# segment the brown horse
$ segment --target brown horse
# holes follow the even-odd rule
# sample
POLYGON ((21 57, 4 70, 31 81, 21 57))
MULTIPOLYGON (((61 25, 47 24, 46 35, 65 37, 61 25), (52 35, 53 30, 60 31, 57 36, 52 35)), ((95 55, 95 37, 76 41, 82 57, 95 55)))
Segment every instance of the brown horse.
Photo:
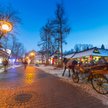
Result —
POLYGON ((64 70, 62 74, 63 77, 67 68, 69 72, 69 78, 70 76, 70 69, 74 74, 75 70, 75 66, 78 64, 76 60, 69 60, 65 61, 67 62, 63 61, 64 70))

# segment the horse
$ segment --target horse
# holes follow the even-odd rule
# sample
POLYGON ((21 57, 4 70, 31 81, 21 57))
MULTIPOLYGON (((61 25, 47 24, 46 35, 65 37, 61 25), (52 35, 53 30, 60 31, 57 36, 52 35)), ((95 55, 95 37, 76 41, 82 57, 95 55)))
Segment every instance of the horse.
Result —
POLYGON ((78 64, 76 60, 69 60, 65 58, 65 60, 63 62, 64 70, 62 74, 63 77, 67 68, 69 72, 69 78, 71 76, 70 71, 71 70, 74 74, 75 72, 75 66, 78 64))

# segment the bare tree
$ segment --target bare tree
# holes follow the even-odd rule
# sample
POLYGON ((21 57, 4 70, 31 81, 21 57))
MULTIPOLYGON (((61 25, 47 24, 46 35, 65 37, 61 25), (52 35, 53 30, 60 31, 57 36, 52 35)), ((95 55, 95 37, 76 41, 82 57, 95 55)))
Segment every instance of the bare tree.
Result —
POLYGON ((3 49, 5 50, 10 48, 9 37, 3 37, 1 41, 3 49))
POLYGON ((21 44, 23 43, 18 42, 18 39, 17 38, 13 36, 11 41, 11 45, 10 49, 11 49, 12 56, 15 56, 16 60, 18 57, 22 57, 24 55, 25 51, 25 49, 23 45, 21 44))
POLYGON ((77 52, 87 50, 94 47, 93 46, 92 44, 76 44, 74 47, 75 52, 77 52))
POLYGON ((65 42, 66 37, 69 33, 70 32, 70 28, 68 24, 68 20, 65 16, 64 8, 62 3, 59 4, 59 2, 56 6, 55 16, 56 17, 46 23, 46 25, 42 27, 41 32, 40 39, 41 37, 41 43, 39 43, 39 46, 43 46, 41 47, 44 52, 45 54, 46 52, 46 57, 48 61, 48 59, 50 54, 53 54, 57 52, 59 58, 60 55, 62 61, 63 51, 63 43, 67 44, 66 43, 66 40, 65 42))
POLYGON ((79 52, 81 50, 78 44, 77 43, 74 47, 75 52, 79 52))
POLYGON ((63 43, 65 43, 65 39, 68 34, 69 34, 70 30, 70 28, 68 24, 68 20, 65 16, 65 14, 64 7, 62 3, 59 3, 56 5, 55 18, 53 21, 53 22, 55 26, 54 27, 58 42, 58 49, 60 52, 60 56, 62 61, 63 51, 63 43))
POLYGON ((41 50, 43 50, 45 54, 46 58, 46 61, 48 65, 48 60, 50 56, 54 51, 54 47, 55 49, 54 45, 54 41, 53 30, 52 23, 48 20, 46 24, 44 25, 46 26, 43 26, 40 33, 41 43, 38 45, 41 46, 41 50))

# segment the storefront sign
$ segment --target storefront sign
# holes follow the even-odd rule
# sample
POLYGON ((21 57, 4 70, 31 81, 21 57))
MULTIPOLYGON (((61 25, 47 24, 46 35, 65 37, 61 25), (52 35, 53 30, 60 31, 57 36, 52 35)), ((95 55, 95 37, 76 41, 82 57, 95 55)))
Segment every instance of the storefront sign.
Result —
POLYGON ((99 50, 98 49, 94 49, 93 53, 96 53, 100 54, 99 50))

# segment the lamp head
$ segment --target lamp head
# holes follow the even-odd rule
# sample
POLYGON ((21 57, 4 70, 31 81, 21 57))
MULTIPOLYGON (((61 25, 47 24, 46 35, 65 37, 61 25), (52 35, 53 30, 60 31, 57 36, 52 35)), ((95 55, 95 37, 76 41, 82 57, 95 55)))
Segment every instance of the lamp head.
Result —
POLYGON ((7 32, 5 33, 12 31, 13 27, 13 26, 11 22, 5 21, 1 20, 3 21, 0 21, 0 31, 3 32, 7 32))

